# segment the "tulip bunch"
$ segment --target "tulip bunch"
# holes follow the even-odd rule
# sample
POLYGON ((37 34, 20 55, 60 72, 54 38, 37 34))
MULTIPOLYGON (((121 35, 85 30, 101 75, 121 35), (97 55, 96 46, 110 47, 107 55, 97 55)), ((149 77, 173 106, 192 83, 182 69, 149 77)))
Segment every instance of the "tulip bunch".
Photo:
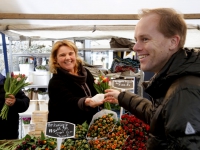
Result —
POLYGON ((81 139, 85 138, 86 135, 88 130, 88 125, 86 121, 84 123, 80 125, 78 124, 76 125, 75 132, 75 138, 77 139, 81 139))
POLYGON ((87 140, 85 139, 65 139, 63 143, 62 141, 61 149, 59 150, 90 150, 90 146, 87 140))
POLYGON ((114 126, 115 126, 116 120, 112 118, 113 114, 105 114, 107 115, 102 115, 104 116, 100 117, 99 118, 94 120, 93 124, 91 124, 88 130, 87 137, 96 138, 102 138, 107 137, 107 134, 112 131, 114 126))
POLYGON ((120 124, 121 123, 116 123, 116 124, 111 132, 108 133, 106 138, 102 139, 101 137, 101 139, 97 139, 91 140, 89 142, 91 146, 91 148, 89 149, 94 150, 121 150, 128 136, 125 131, 120 124))
POLYGON ((121 116, 121 124, 123 128, 127 133, 129 136, 126 141, 122 149, 125 150, 136 150, 134 149, 141 150, 146 150, 146 143, 148 139, 148 133, 150 128, 149 125, 145 124, 144 122, 137 118, 133 115, 127 114, 125 114, 121 116))
MULTIPOLYGON (((104 94, 106 89, 109 89, 110 87, 109 83, 110 79, 109 78, 102 75, 101 74, 98 78, 98 79, 95 80, 94 86, 97 92, 99 93, 103 93, 104 94)), ((104 108, 110 110, 111 110, 111 107, 109 102, 104 102, 104 108)))
MULTIPOLYGON (((12 72, 10 76, 10 73, 8 73, 4 84, 4 89, 6 93, 5 94, 5 98, 8 98, 10 94, 15 96, 20 90, 26 86, 30 85, 30 83, 24 81, 28 78, 23 74, 14 75, 12 72)), ((1 111, 0 116, 2 119, 6 119, 7 121, 7 115, 9 110, 9 106, 5 104, 4 105, 1 111)))

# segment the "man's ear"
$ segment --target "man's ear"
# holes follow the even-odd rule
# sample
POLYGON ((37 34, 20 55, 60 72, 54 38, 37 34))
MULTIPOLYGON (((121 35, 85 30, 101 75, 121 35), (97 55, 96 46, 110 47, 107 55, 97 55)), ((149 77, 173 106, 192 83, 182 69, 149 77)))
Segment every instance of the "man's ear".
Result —
POLYGON ((180 36, 178 35, 174 35, 171 39, 170 50, 173 50, 177 48, 180 42, 180 36))

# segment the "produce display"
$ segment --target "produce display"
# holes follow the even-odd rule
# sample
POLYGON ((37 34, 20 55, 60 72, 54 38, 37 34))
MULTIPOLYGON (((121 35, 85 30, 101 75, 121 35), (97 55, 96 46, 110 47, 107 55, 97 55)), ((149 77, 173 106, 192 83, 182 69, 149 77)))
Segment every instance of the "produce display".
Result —
POLYGON ((90 146, 87 140, 85 139, 67 139, 62 143, 61 148, 61 150, 90 150, 90 146))
POLYGON ((90 149, 93 150, 119 150, 123 149, 123 146, 128 136, 125 131, 120 124, 121 123, 117 123, 114 128, 113 131, 108 134, 106 138, 102 139, 100 139, 90 140, 89 143, 91 147, 90 149))
POLYGON ((148 138, 149 126, 137 118, 133 115, 129 114, 123 114, 120 121, 118 121, 112 118, 112 114, 110 113, 105 115, 105 114, 98 118, 94 120, 92 124, 90 124, 90 126, 87 132, 87 136, 85 138, 85 130, 87 126, 85 123, 76 127, 76 137, 79 137, 79 139, 67 139, 62 143, 61 150, 146 150, 146 142, 148 138))
POLYGON ((139 119, 137 118, 133 115, 127 114, 125 114, 121 116, 121 123, 122 127, 126 132, 129 136, 124 144, 123 150, 146 150, 146 143, 148 139, 148 134, 150 127, 139 119))
POLYGON ((107 137, 108 133, 112 131, 115 125, 116 122, 117 121, 112 118, 113 114, 106 114, 108 115, 103 115, 103 116, 97 119, 95 119, 93 123, 90 127, 87 134, 87 137, 91 137, 95 138, 93 137, 102 138, 107 137))
MULTIPOLYGON (((90 126, 85 122, 80 125, 76 125, 75 132, 75 138, 65 139, 61 145, 60 150, 146 150, 146 142, 148 138, 149 126, 137 118, 133 115, 129 114, 125 114, 121 116, 120 122, 113 118, 113 113, 109 113, 98 117, 91 122, 90 126)), ((41 132, 41 136, 37 138, 33 136, 27 134, 23 139, 6 141, 0 141, 0 150, 55 150, 57 146, 57 139, 45 137, 43 132, 41 132)))
POLYGON ((88 130, 88 126, 87 122, 85 122, 81 125, 78 124, 76 127, 75 132, 75 138, 78 139, 85 138, 88 130))
POLYGON ((57 144, 56 139, 52 138, 45 137, 43 132, 41 132, 41 136, 37 138, 33 136, 31 136, 27 134, 24 138, 17 140, 4 140, 0 141, 0 150, 54 150, 56 148, 57 144))

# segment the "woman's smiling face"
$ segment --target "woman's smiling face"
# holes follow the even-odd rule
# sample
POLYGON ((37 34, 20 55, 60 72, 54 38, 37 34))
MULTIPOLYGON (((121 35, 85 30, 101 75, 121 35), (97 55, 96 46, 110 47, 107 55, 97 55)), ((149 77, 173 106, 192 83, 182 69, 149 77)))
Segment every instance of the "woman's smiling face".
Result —
POLYGON ((155 14, 151 14, 149 15, 144 17, 140 20, 136 26, 135 31, 135 35, 136 43, 133 48, 133 50, 137 53, 140 63, 141 70, 146 71, 154 72, 155 73, 159 72, 173 54, 170 50, 171 38, 167 38, 158 30, 159 16, 155 14))
POLYGON ((74 74, 72 73, 74 73, 74 69, 76 64, 76 56, 75 51, 71 48, 67 46, 61 46, 58 50, 56 60, 57 58, 57 62, 61 68, 62 68, 70 73, 74 74))

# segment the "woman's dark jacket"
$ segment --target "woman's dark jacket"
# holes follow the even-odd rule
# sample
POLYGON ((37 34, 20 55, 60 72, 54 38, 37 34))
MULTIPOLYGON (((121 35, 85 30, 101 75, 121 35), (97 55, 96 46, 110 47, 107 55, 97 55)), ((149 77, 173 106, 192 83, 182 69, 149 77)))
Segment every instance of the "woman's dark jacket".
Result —
POLYGON ((149 82, 144 82, 145 91, 152 97, 151 101, 140 97, 138 95, 128 92, 121 92, 118 98, 120 106, 122 106, 133 114, 147 123, 150 124, 150 136, 148 142, 148 150, 167 150, 165 149, 174 150, 200 150, 200 51, 194 50, 182 49, 174 54, 160 72, 155 75, 149 82))
POLYGON ((91 73, 81 65, 79 68, 79 76, 77 76, 70 74, 66 71, 62 69, 58 68, 57 70, 57 74, 53 74, 53 77, 50 79, 48 87, 49 99, 48 109, 49 111, 48 117, 48 121, 63 121, 70 122, 76 124, 81 124, 85 122, 86 120, 89 124, 93 116, 98 110, 98 107, 94 108, 86 107, 84 103, 86 98, 88 97, 92 97, 97 94, 97 92, 94 87, 93 85, 94 83, 94 79, 91 73))
MULTIPOLYGON (((18 139, 18 135, 19 119, 19 114, 17 113, 22 113, 26 111, 28 109, 30 100, 21 90, 16 94, 15 99, 16 97, 16 101, 13 106, 9 107, 8 116, 7 115, 7 120, 2 120, 1 116, 0 118, 0 140, 7 139, 18 139)), ((5 96, 4 85, 2 84, 0 84, 0 111, 3 107, 5 102, 5 96)))

